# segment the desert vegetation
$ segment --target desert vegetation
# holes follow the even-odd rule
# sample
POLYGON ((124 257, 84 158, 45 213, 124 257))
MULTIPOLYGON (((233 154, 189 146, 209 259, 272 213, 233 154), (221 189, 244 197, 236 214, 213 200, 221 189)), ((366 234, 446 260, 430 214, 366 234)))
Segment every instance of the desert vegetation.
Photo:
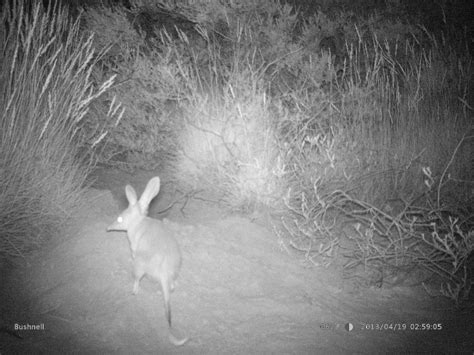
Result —
MULTIPOLYGON (((101 121, 93 122, 87 119, 90 102, 103 94, 112 84, 113 76, 101 83, 94 78, 94 69, 101 54, 92 48, 92 37, 85 37, 79 30, 79 22, 68 19, 66 10, 58 6, 46 10, 38 4, 31 6, 22 1, 13 1, 2 8, 0 34, 1 46, 0 115, 1 139, 0 171, 2 208, 0 215, 1 236, 0 249, 3 257, 23 256, 40 245, 48 236, 60 233, 81 203, 81 193, 87 184, 87 176, 93 166, 96 146, 107 134, 101 121)), ((110 104, 110 117, 116 115, 120 104, 110 104)))
POLYGON ((474 163, 472 32, 452 22, 457 7, 441 1, 425 20, 401 1, 386 1, 369 9, 356 2, 322 2, 317 6, 305 1, 182 2, 133 0, 97 5, 87 2, 70 10, 58 3, 28 7, 18 0, 2 7, 1 42, 0 170, 2 207, 0 214, 0 252, 4 258, 21 256, 40 245, 45 236, 58 234, 78 208, 91 171, 98 165, 123 169, 165 169, 172 172, 176 183, 188 191, 211 191, 225 208, 250 214, 265 210, 280 243, 295 250, 310 264, 321 268, 342 260, 347 277, 359 276, 365 284, 383 285, 390 277, 416 268, 437 276, 437 286, 427 285, 427 291, 439 293, 459 303, 472 297, 474 233, 473 229, 474 163))

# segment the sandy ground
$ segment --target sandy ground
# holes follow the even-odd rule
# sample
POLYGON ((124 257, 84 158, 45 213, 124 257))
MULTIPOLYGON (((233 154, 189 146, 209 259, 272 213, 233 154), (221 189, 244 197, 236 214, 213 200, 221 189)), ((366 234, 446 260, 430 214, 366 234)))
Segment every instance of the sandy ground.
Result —
MULTIPOLYGON (((168 343, 163 303, 159 285, 147 279, 142 280, 139 295, 132 295, 132 259, 125 233, 115 232, 106 233, 105 229, 126 205, 123 187, 128 181, 141 192, 151 174, 136 176, 114 173, 101 175, 95 189, 89 191, 90 205, 84 210, 61 240, 51 242, 43 250, 24 260, 15 269, 3 264, 1 276, 0 307, 0 327, 11 330, 17 325, 38 325, 41 330, 17 330, 22 340, 4 331, 0 332, 0 354, 22 353, 225 354, 318 354, 447 353, 474 353, 473 313, 468 311, 454 311, 446 301, 431 298, 419 287, 361 288, 342 278, 340 269, 334 265, 328 268, 309 266, 283 248, 278 238, 271 230, 244 217, 228 214, 212 204, 199 200, 190 201, 182 212, 178 207, 168 210, 168 219, 182 250, 183 264, 176 288, 171 297, 173 325, 178 334, 190 337, 190 341, 180 348, 168 343), (345 328, 349 322, 355 327, 350 331, 345 328), (427 324, 439 329, 424 329, 427 324), (376 330, 381 325, 391 329, 376 330)), ((172 200, 165 183, 163 191, 151 206, 150 215, 154 216, 172 200)))

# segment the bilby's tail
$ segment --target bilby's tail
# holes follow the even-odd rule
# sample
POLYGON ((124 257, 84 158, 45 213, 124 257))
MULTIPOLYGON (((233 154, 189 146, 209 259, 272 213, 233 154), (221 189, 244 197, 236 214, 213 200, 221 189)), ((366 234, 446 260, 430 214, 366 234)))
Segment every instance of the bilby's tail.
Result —
POLYGON ((180 346, 186 343, 186 342, 190 339, 186 337, 181 339, 177 338, 172 332, 171 327, 169 330, 169 337, 170 342, 176 346, 180 346))
POLYGON ((162 288, 164 300, 165 308, 166 319, 167 319, 169 330, 169 337, 170 342, 176 346, 180 346, 186 343, 186 342, 190 339, 186 337, 181 339, 178 338, 173 334, 171 322, 171 315, 170 298, 170 294, 171 284, 169 280, 170 279, 162 279, 162 288))

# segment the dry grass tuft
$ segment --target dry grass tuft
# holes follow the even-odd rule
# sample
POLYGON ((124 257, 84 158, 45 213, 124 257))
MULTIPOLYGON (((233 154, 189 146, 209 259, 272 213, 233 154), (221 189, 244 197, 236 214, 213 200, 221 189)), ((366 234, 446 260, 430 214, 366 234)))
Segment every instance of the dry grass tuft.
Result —
POLYGON ((58 2, 53 2, 50 8, 44 9, 39 2, 28 11, 24 6, 24 2, 17 0, 4 5, 0 23, 0 61, 2 65, 0 75, 0 151, 0 199, 2 203, 0 214, 0 257, 24 256, 28 252, 38 247, 45 240, 61 231, 83 201, 82 195, 88 173, 93 166, 95 150, 107 134, 101 126, 94 126, 86 123, 89 104, 111 86, 112 79, 95 89, 91 77, 96 58, 91 46, 92 38, 81 37, 77 21, 72 22, 64 8, 60 7, 58 2))

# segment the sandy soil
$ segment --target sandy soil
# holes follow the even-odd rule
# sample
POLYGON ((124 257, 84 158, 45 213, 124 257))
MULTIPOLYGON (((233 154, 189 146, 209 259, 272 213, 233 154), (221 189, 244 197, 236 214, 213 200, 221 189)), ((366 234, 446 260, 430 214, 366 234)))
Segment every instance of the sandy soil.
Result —
MULTIPOLYGON (((147 279, 142 280, 139 295, 132 295, 132 261, 126 234, 117 232, 106 233, 106 227, 126 205, 123 189, 126 182, 130 182, 141 192, 151 174, 134 176, 109 172, 101 175, 95 189, 89 191, 90 205, 84 210, 61 240, 55 241, 14 268, 4 264, 1 275, 0 308, 0 353, 58 353, 259 354, 302 354, 461 353, 472 353, 474 349, 473 314, 467 311, 454 311, 446 301, 431 298, 419 287, 367 288, 356 287, 352 281, 343 279, 339 267, 320 268, 304 264, 301 259, 289 254, 271 230, 244 217, 227 214, 214 205, 201 200, 191 200, 181 212, 177 205, 166 215, 182 249, 183 264, 176 288, 171 298, 173 322, 176 331, 191 338, 183 347, 176 347, 169 343, 161 293, 157 284, 147 279), (20 339, 4 330, 27 324, 41 326, 41 330, 17 330, 20 339), (378 330, 373 329, 382 323, 395 329, 378 330), (423 330, 423 324, 435 325, 439 330, 423 330), (345 330, 348 323, 353 325, 353 331, 345 330), (405 330, 395 328, 403 324, 407 325, 405 330)), ((165 184, 162 192, 152 205, 150 215, 154 216, 172 200, 170 185, 165 184)))

